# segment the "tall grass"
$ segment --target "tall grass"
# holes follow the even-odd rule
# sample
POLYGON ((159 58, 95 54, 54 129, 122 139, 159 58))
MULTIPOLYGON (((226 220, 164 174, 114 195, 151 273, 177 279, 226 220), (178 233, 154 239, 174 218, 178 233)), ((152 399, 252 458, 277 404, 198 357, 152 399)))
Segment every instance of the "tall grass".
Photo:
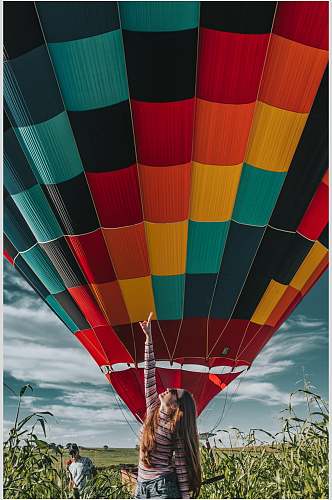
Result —
MULTIPOLYGON (((200 498, 328 498, 328 405, 316 393, 303 389, 291 394, 288 407, 281 413, 281 431, 274 435, 261 429, 251 429, 248 435, 236 429, 222 431, 227 440, 215 440, 213 447, 202 446, 201 453, 204 480, 218 478, 219 480, 202 486, 200 498), (292 398, 299 393, 304 394, 307 405, 307 415, 303 418, 296 414, 292 398), (269 441, 259 439, 262 433, 269 438, 269 441), (235 431, 236 447, 232 436, 235 431)), ((71 498, 72 494, 68 487, 68 480, 64 464, 66 451, 60 446, 51 445, 36 436, 37 428, 41 431, 46 439, 45 425, 48 417, 53 415, 49 412, 36 412, 20 420, 21 400, 28 389, 33 390, 27 385, 21 388, 18 398, 18 406, 15 421, 4 446, 3 492, 5 498, 71 498)), ((95 478, 89 481, 84 492, 84 498, 130 498, 131 494, 121 482, 120 466, 114 466, 100 469, 95 478)))
POLYGON ((203 486, 201 491, 200 498, 246 498, 250 499, 273 498, 328 498, 328 405, 318 395, 308 390, 300 389, 290 395, 289 406, 282 412, 280 432, 274 435, 261 429, 252 429, 247 435, 235 428, 236 440, 241 442, 241 447, 233 448, 230 431, 222 431, 229 436, 227 452, 222 441, 218 439, 217 447, 209 449, 205 447, 202 448, 203 477, 222 476, 222 480, 203 486), (307 414, 305 418, 301 418, 296 414, 292 400, 293 396, 299 393, 305 394, 307 406, 307 414), (258 436, 263 433, 270 438, 268 443, 261 440, 258 436))

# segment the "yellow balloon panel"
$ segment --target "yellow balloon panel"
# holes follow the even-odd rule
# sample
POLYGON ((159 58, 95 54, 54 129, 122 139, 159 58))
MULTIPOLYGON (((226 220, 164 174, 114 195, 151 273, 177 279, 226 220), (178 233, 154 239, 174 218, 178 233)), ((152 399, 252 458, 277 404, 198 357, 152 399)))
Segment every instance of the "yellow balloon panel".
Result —
POLYGON ((327 255, 328 251, 319 241, 316 241, 299 268, 292 280, 290 285, 300 291, 304 286, 311 275, 315 270, 319 264, 324 258, 327 255))
POLYGON ((119 280, 119 284, 129 315, 131 323, 146 320, 151 310, 154 314, 154 318, 156 318, 156 314, 152 287, 151 276, 144 277, 125 280, 119 280))
POLYGON ((208 165, 194 162, 192 169, 192 186, 190 206, 190 219, 195 221, 210 222, 221 222, 229 220, 231 218, 240 179, 242 170, 242 163, 236 165, 228 166, 208 165))
POLYGON ((281 284, 273 280, 271 280, 253 315, 251 319, 252 322, 262 325, 264 325, 274 309, 287 289, 288 285, 281 284))
POLYGON ((187 240, 188 232, 188 220, 170 223, 155 223, 145 222, 147 242, 149 254, 150 266, 152 274, 162 276, 184 274, 186 267, 187 240))
POLYGON ((246 163, 258 168, 266 170, 284 172, 288 171, 290 165, 308 117, 308 113, 298 113, 274 107, 261 102, 257 102, 253 123, 248 144, 248 150, 246 158, 246 163))

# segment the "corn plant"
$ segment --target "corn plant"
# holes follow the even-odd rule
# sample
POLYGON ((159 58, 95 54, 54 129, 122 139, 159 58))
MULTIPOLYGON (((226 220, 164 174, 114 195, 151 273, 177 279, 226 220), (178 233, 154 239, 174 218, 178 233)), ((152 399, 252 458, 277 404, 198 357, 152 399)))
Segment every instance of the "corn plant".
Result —
POLYGON ((237 441, 242 441, 242 446, 234 448, 232 444, 231 433, 227 430, 222 431, 228 436, 227 451, 223 441, 219 439, 219 447, 209 448, 203 447, 201 451, 203 478, 211 478, 215 476, 221 476, 222 480, 202 486, 200 498, 328 498, 328 405, 317 394, 305 389, 299 389, 290 395, 289 406, 282 412, 281 421, 281 431, 274 435, 262 429, 251 429, 247 435, 233 427, 237 441), (307 404, 307 418, 300 418, 295 411, 291 400, 296 393, 301 393, 305 395, 307 404), (264 433, 271 439, 269 443, 258 439, 257 432, 264 433))
POLYGON ((58 447, 51 447, 46 441, 39 439, 35 433, 35 428, 40 427, 46 439, 45 425, 47 421, 46 416, 52 416, 51 412, 35 412, 20 420, 20 414, 22 398, 28 389, 32 390, 31 385, 26 385, 21 388, 18 398, 18 403, 14 425, 9 432, 9 438, 4 442, 3 471, 3 492, 5 498, 67 498, 65 490, 65 477, 62 466, 59 467, 59 460, 62 464, 62 450, 58 447), (28 423, 32 425, 29 431, 26 427, 28 423))

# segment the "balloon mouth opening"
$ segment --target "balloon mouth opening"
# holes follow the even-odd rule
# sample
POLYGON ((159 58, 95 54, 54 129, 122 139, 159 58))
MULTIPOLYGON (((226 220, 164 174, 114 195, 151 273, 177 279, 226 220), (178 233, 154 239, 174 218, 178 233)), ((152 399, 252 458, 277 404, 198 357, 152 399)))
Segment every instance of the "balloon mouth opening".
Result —
MULTIPOLYGON (((156 368, 160 368, 172 370, 180 370, 201 373, 219 374, 236 373, 240 373, 249 368, 249 365, 239 365, 235 367, 223 365, 211 367, 212 368, 199 364, 185 364, 187 363, 182 364, 175 362, 172 363, 168 361, 156 361, 156 368)), ((101 365, 100 368, 102 372, 106 375, 110 373, 125 371, 131 369, 141 368, 142 370, 144 367, 144 362, 141 362, 136 365, 133 363, 116 363, 112 365, 101 365)))

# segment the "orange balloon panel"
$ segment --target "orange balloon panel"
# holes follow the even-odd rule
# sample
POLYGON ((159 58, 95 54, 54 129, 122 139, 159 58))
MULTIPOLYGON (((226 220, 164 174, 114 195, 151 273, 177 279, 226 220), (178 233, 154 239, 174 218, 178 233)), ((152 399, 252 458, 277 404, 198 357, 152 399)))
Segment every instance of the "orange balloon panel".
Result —
POLYGON ((193 157, 196 162, 217 165, 229 165, 241 163, 244 159, 248 137, 253 117, 255 102, 247 104, 224 104, 209 102, 201 99, 197 99, 194 138, 194 152, 193 157))
POLYGON ((150 275, 148 252, 146 243, 144 223, 140 223, 135 225, 126 227, 107 229, 102 229, 107 247, 111 256, 112 262, 118 279, 124 279, 135 278, 150 275))
POLYGON ((323 75, 328 59, 328 52, 323 50, 307 46, 285 38, 272 34, 258 99, 270 105, 284 109, 300 113, 308 113, 311 107, 323 75))
POLYGON ((130 322, 130 320, 118 281, 112 281, 114 282, 100 284, 96 285, 91 283, 90 286, 93 291, 102 310, 109 321, 113 325, 126 324, 130 322))
POLYGON ((190 191, 191 163, 181 165, 154 167, 142 165, 138 165, 145 220, 151 222, 174 222, 184 220, 188 218, 190 191))

